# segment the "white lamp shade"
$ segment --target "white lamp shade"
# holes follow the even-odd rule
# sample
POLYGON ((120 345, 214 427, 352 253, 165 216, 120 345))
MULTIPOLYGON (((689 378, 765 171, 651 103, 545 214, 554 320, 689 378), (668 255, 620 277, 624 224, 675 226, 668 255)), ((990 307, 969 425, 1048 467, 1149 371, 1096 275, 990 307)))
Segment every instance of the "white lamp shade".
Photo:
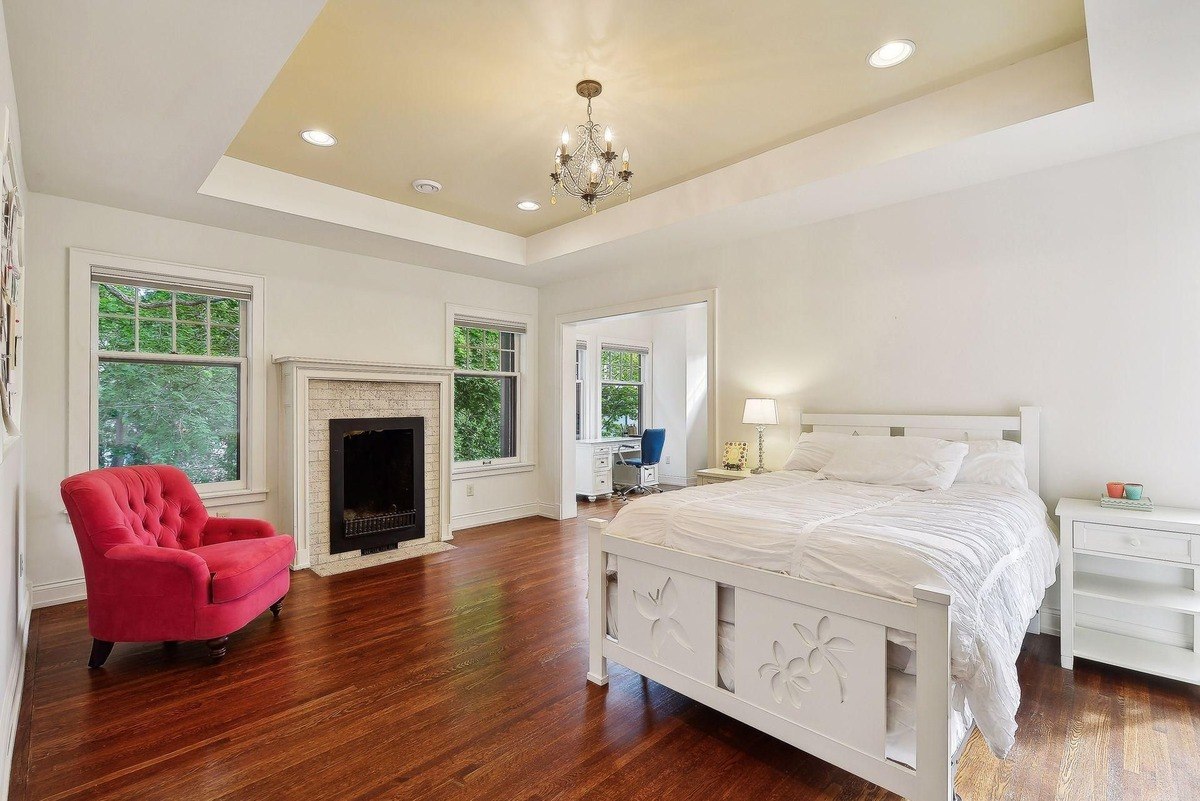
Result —
POLYGON ((775 399, 765 398, 748 398, 745 402, 743 417, 743 424, 764 425, 773 425, 778 423, 777 407, 775 399))

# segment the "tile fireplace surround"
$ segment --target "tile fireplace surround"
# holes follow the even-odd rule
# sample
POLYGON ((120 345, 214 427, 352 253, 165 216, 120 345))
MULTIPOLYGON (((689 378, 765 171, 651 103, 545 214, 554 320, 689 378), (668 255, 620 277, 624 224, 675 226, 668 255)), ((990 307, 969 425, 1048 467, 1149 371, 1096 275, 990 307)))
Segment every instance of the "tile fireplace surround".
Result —
POLYGON ((285 425, 282 486, 284 517, 296 539, 297 551, 294 569, 310 567, 320 575, 330 575, 451 548, 449 501, 450 438, 442 436, 444 426, 451 422, 450 401, 452 367, 396 364, 283 356, 273 358, 283 371, 282 398, 285 425), (424 417, 425 435, 424 469, 425 473, 426 537, 401 543, 397 549, 364 556, 358 551, 329 554, 329 420, 334 418, 407 417, 424 417))

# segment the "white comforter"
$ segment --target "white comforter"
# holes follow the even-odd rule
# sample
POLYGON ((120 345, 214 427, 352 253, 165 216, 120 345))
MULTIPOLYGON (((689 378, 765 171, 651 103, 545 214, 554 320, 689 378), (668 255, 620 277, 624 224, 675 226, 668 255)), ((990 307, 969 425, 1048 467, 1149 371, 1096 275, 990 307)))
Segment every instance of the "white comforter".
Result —
MULTIPOLYGON (((1042 500, 1030 491, 975 484, 955 485, 944 491, 923 491, 818 479, 812 472, 785 471, 641 499, 621 510, 607 529, 608 533, 893 599, 911 600, 913 586, 925 583, 953 591, 951 661, 957 710, 965 701, 993 752, 1003 758, 1013 746, 1020 693, 1015 664, 1027 625, 1054 579, 1059 550, 1042 500)), ((915 648, 911 633, 888 631, 889 640, 915 648)))

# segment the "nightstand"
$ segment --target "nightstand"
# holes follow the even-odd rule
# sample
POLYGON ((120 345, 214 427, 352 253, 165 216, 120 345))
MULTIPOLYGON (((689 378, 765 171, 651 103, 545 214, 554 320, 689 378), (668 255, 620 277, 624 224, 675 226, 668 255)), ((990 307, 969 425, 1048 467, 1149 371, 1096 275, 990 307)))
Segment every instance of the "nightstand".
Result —
POLYGON ((732 470, 724 468, 705 468, 697 471, 697 485, 701 486, 739 480, 747 477, 751 475, 750 470, 732 470))
POLYGON ((1061 577, 1061 664, 1071 670, 1075 656, 1200 685, 1200 510, 1162 507, 1150 512, 1103 508, 1094 500, 1062 499, 1055 510, 1060 517, 1061 577), (1077 624, 1075 607, 1080 598, 1097 598, 1135 608, 1151 608, 1190 614, 1193 621, 1192 649, 1122 634, 1117 634, 1077 624), (1166 570, 1140 571, 1147 574, 1184 575, 1183 581, 1120 577, 1122 563, 1157 566, 1166 570))

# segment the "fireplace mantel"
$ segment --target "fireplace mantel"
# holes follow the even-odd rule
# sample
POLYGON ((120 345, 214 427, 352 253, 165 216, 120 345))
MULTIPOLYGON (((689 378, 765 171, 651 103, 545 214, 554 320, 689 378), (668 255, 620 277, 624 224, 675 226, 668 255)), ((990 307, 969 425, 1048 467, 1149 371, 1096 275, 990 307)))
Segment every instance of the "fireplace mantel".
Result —
POLYGON ((309 489, 311 485, 309 443, 310 402, 310 381, 399 382, 437 385, 440 435, 438 439, 438 524, 429 528, 422 542, 429 543, 450 540, 450 486, 451 440, 448 429, 453 420, 450 403, 453 368, 441 365, 420 365, 284 355, 274 357, 273 361, 280 366, 283 378, 281 392, 285 425, 281 483, 283 498, 282 512, 296 541, 296 557, 293 567, 298 569, 312 566, 312 526, 316 521, 310 518, 309 489))

